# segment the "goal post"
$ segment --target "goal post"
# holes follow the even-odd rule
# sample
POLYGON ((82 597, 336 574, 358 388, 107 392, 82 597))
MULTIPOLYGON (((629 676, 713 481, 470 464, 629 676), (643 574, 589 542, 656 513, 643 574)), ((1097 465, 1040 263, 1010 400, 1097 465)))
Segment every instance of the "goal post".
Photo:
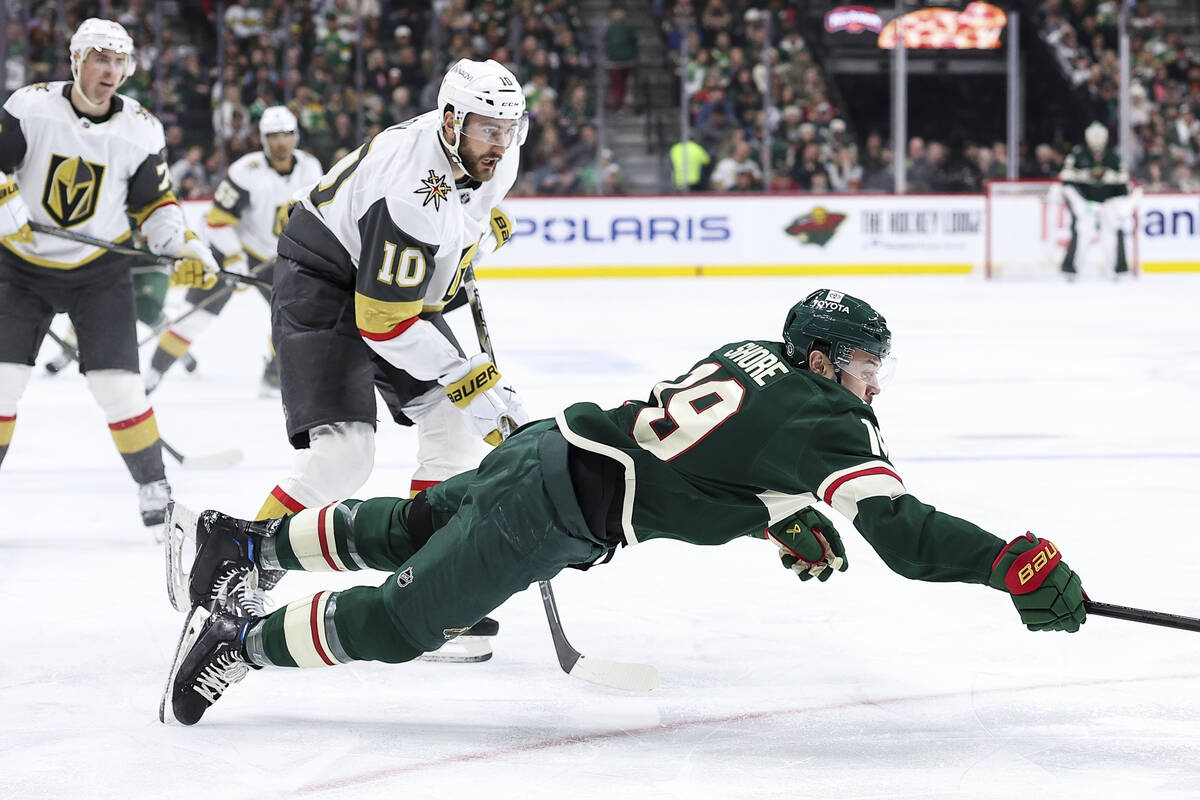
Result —
MULTIPOLYGON (((985 182, 985 234, 984 275, 989 279, 1043 279, 1060 277, 1062 263, 1070 238, 1071 214, 1063 195, 1061 182, 1054 180, 1022 180, 990 180, 985 182)), ((1104 243, 1094 220, 1092 225, 1080 230, 1076 256, 1076 270, 1081 277, 1107 277, 1105 247, 1115 247, 1115 239, 1104 243)), ((1138 274, 1138 227, 1135 209, 1132 231, 1126 243, 1126 254, 1132 273, 1138 274)))

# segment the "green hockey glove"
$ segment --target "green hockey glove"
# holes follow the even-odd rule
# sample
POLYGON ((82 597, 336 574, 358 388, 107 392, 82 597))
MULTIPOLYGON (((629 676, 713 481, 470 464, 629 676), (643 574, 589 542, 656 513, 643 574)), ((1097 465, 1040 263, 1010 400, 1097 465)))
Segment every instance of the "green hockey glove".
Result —
POLYGON ((831 521, 813 507, 806 508, 771 526, 764 531, 764 537, 776 543, 779 548, 781 561, 784 567, 796 573, 803 582, 815 577, 823 583, 836 571, 843 572, 849 568, 842 539, 831 521))
POLYGON ((1009 593, 1022 621, 1029 630, 1061 630, 1075 633, 1086 620, 1084 605, 1085 596, 1079 576, 1062 561, 1058 548, 1048 540, 1036 538, 1031 532, 1011 541, 999 554, 992 566, 988 583, 992 587, 1009 593))

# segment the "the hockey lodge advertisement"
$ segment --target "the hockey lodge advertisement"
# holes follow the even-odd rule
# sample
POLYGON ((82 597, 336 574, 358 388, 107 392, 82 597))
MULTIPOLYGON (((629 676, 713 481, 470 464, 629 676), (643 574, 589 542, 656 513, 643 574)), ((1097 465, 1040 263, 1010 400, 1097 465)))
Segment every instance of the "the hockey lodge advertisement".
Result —
MULTIPOLYGON (((981 195, 717 195, 637 197, 570 197, 510 198, 504 205, 515 226, 511 243, 482 261, 479 271, 483 277, 551 277, 627 275, 816 274, 966 274, 980 271, 985 261, 987 206, 981 195)), ((1137 256, 1143 271, 1200 271, 1200 195, 1165 193, 1145 195, 1137 208, 1137 256)), ((208 203, 188 203, 189 216, 202 217, 208 203)), ((1056 236, 1062 232, 1030 230, 1029 237, 1056 236)))

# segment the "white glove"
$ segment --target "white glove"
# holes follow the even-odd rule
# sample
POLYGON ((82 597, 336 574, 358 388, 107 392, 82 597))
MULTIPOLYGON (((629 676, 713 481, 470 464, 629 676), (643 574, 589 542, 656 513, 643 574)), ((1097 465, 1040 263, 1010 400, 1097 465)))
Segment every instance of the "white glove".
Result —
POLYGON ((501 376, 491 358, 484 353, 474 355, 444 376, 441 380, 449 400, 467 415, 472 425, 488 444, 495 446, 519 427, 530 420, 520 403, 513 388, 499 385, 501 376))
POLYGON ((0 185, 0 238, 10 241, 18 241, 24 243, 32 243, 33 235, 29 223, 29 209, 20 194, 19 189, 15 181, 0 172, 0 177, 5 179, 0 185))
MULTIPOLYGON (((233 275, 246 277, 250 275, 250 270, 248 260, 245 253, 241 251, 238 251, 224 258, 222 265, 223 271, 228 275, 233 275)), ((251 288, 251 284, 247 282, 234 281, 234 291, 241 292, 251 288)))
POLYGON ((248 276, 250 272, 248 260, 244 252, 238 251, 224 258, 223 265, 223 270, 228 273, 241 276, 248 276))
POLYGON ((186 231, 184 244, 171 255, 176 259, 173 272, 170 277, 170 286, 184 286, 210 289, 216 285, 219 268, 209 248, 192 231, 186 231))

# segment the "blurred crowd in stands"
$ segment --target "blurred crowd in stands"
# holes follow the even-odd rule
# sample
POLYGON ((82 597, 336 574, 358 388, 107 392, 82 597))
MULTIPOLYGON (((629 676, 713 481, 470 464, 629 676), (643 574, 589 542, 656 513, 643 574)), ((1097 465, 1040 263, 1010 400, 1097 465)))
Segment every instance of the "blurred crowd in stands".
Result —
MULTIPOLYGON (((122 89, 157 113, 166 127, 169 162, 177 191, 183 197, 207 197, 228 163, 259 146, 256 121, 265 107, 286 101, 301 120, 301 145, 328 166, 377 131, 434 107, 440 75, 458 58, 494 58, 511 67, 524 86, 531 122, 515 194, 623 193, 627 190, 614 151, 602 143, 600 125, 647 110, 645 96, 637 96, 639 35, 629 16, 649 14, 659 28, 668 69, 676 69, 686 91, 690 139, 664 143, 667 185, 703 191, 893 191, 893 153, 885 131, 855 131, 840 110, 836 93, 804 39, 798 3, 755 0, 613 0, 602 20, 585 20, 574 0, 229 0, 224 5, 224 37, 217 36, 216 0, 128 0, 122 3, 60 0, 25 6, 24 18, 11 18, 7 28, 7 86, 69 77, 66 41, 83 17, 106 13, 126 26, 137 45, 138 71, 122 89), (769 65, 764 61, 764 39, 770 36, 769 65), (764 175, 764 147, 771 167, 764 175)), ((1200 61, 1143 1, 1133 15, 1135 175, 1147 188, 1200 190, 1194 171, 1200 148, 1200 61)), ((1093 113, 1116 133, 1116 0, 1040 0, 1039 33, 1093 113)), ((1007 152, 1003 142, 968 143, 952 152, 944 142, 912 137, 905 148, 909 191, 980 191, 985 180, 1006 175, 1007 152)), ((1061 167, 1061 152, 1045 142, 1022 154, 1021 177, 1054 178, 1061 167)))
MULTIPOLYGON (((760 191, 764 189, 821 192, 873 191, 894 191, 894 152, 881 131, 868 131, 860 138, 840 115, 831 87, 800 32, 800 21, 794 8, 784 8, 767 20, 761 4, 738 0, 677 0, 660 15, 668 55, 683 73, 689 104, 692 141, 675 143, 671 151, 674 186, 704 191, 760 191), (765 29, 769 21, 771 43, 770 70, 763 54, 765 29), (764 180, 763 149, 770 142, 770 176, 764 180), (769 89, 772 102, 764 108, 764 93, 769 89)), ((912 136, 906 145, 907 191, 930 192, 982 191, 984 181, 1007 176, 1007 148, 1004 142, 968 143, 954 153, 943 143, 912 136)), ((1048 144, 1037 145, 1020 166, 1020 177, 1056 178, 1063 157, 1048 144)))
MULTIPOLYGON (((1167 17, 1150 2, 1141 2, 1134 7, 1129 21, 1132 80, 1130 95, 1134 153, 1131 175, 1150 191, 1173 189, 1200 191, 1196 162, 1200 152, 1200 58, 1177 31, 1167 31, 1167 17)), ((1110 141, 1117 141, 1119 65, 1117 27, 1118 0, 1042 0, 1039 22, 1040 36, 1053 50, 1063 73, 1081 96, 1092 118, 1109 126, 1110 141)))

